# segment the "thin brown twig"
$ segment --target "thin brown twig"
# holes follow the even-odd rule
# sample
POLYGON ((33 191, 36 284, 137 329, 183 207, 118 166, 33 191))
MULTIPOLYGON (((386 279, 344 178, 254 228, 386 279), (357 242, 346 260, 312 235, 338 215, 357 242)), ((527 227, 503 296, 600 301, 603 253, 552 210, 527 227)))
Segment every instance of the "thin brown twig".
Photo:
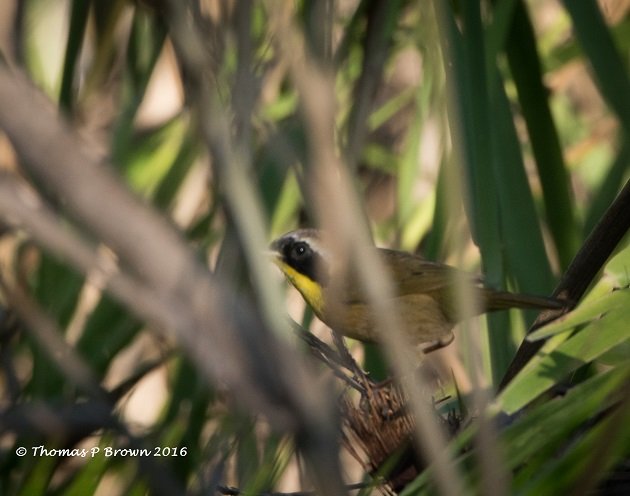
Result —
MULTIPOLYGON (((70 128, 47 98, 34 88, 23 74, 0 67, 0 126, 12 142, 25 170, 47 186, 52 195, 62 201, 67 211, 76 222, 115 252, 126 278, 113 277, 105 281, 106 288, 140 317, 152 324, 155 329, 173 331, 205 377, 223 382, 239 393, 237 397, 251 409, 264 413, 272 423, 284 429, 305 425, 332 425, 320 392, 314 393, 315 385, 307 380, 308 372, 296 354, 264 327, 251 306, 240 300, 229 284, 217 282, 168 221, 131 194, 115 175, 112 168, 70 128), (124 282, 133 282, 140 291, 135 294, 124 282)), ((84 272, 92 260, 80 259, 65 246, 65 254, 72 265, 84 272)), ((6 218, 6 212, 0 209, 0 215, 6 218)))
MULTIPOLYGON (((241 244, 247 258, 252 278, 262 302, 261 306, 267 322, 274 322, 275 327, 282 328, 282 323, 274 319, 274 292, 269 290, 270 268, 266 260, 262 264, 257 249, 262 246, 265 236, 260 206, 250 180, 246 153, 240 151, 235 147, 230 127, 229 115, 212 83, 212 74, 207 74, 208 61, 198 19, 191 19, 186 12, 188 2, 166 1, 168 13, 167 21, 180 62, 190 76, 189 93, 191 103, 195 106, 200 133, 212 157, 214 167, 224 192, 225 204, 241 238, 248 241, 241 244)), ((265 357, 266 361, 274 364, 256 364, 259 369, 264 367, 270 370, 255 371, 262 377, 272 372, 276 389, 287 390, 275 400, 284 403, 290 397, 297 444, 304 455, 313 476, 313 482, 322 493, 341 494, 343 483, 339 468, 337 432, 333 406, 329 396, 324 393, 324 385, 314 388, 313 381, 308 381, 303 371, 303 364, 297 364, 298 360, 294 355, 285 357, 265 357)), ((262 344, 257 352, 269 350, 269 344, 262 344)), ((270 341, 271 336, 265 336, 265 341, 270 341)), ((261 379, 250 379, 254 383, 261 379)))
POLYGON ((370 250, 365 249, 369 244, 366 223, 348 172, 336 153, 334 132, 335 126, 335 104, 333 74, 313 62, 300 32, 274 2, 267 2, 269 9, 270 29, 274 32, 277 51, 288 64, 291 76, 299 97, 309 140, 309 158, 312 173, 309 203, 316 206, 324 230, 338 234, 328 239, 336 252, 342 256, 352 253, 352 257, 345 258, 357 272, 372 306, 377 320, 387 358, 403 384, 408 397, 410 408, 416 418, 414 433, 416 442, 434 463, 435 469, 433 474, 440 491, 449 495, 462 494, 463 483, 455 465, 445 449, 446 439, 438 425, 435 414, 420 395, 419 377, 414 374, 416 355, 412 356, 397 320, 397 314, 389 296, 394 292, 383 266, 370 250), (369 271, 361 270, 366 267, 370 267, 369 271))
POLYGON ((360 371, 359 377, 364 376, 363 372, 354 361, 350 364, 337 352, 314 335, 295 323, 293 328, 299 338, 303 340, 309 347, 313 355, 319 360, 331 369, 334 375, 359 392, 364 393, 365 389, 364 381, 357 379, 357 371, 360 371), (347 374, 344 370, 349 371, 352 375, 347 374))
POLYGON ((361 73, 355 85, 353 103, 348 122, 348 133, 344 156, 350 168, 354 168, 362 150, 368 131, 368 118, 374 107, 374 99, 383 74, 385 63, 389 54, 389 38, 391 27, 391 19, 396 17, 392 10, 400 7, 394 2, 374 2, 368 2, 366 10, 367 21, 363 43, 363 55, 361 73))
POLYGON ((0 289, 9 305, 26 325, 25 327, 49 358, 53 361, 69 382, 75 385, 89 395, 103 398, 101 389, 96 379, 88 365, 81 358, 72 347, 67 344, 56 325, 27 294, 22 288, 11 287, 0 274, 0 289))

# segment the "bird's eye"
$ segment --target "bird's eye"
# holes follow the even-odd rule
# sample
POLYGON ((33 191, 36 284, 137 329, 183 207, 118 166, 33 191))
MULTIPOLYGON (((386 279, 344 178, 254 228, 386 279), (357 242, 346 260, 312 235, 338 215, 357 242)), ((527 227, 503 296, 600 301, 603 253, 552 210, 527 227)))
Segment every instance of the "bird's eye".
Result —
POLYGON ((301 260, 309 256, 310 252, 310 248, 307 244, 302 242, 298 242, 293 245, 291 252, 291 257, 295 260, 301 260))
POLYGON ((284 245, 282 249, 283 257, 283 261, 289 266, 299 273, 324 286, 327 282, 327 269, 319 253, 312 248, 308 242, 291 240, 284 245))

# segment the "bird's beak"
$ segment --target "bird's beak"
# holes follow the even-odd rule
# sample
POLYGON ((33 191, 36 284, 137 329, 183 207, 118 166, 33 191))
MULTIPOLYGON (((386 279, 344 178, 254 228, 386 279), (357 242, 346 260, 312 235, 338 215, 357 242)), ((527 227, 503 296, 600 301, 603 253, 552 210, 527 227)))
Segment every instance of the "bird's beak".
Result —
POLYGON ((269 250, 265 250, 264 254, 268 257, 269 260, 276 264, 276 265, 280 263, 281 259, 281 254, 277 251, 273 249, 267 249, 269 250))
POLYGON ((280 260, 282 253, 283 244, 282 242, 282 238, 278 238, 271 242, 266 251, 267 256, 274 262, 280 260))

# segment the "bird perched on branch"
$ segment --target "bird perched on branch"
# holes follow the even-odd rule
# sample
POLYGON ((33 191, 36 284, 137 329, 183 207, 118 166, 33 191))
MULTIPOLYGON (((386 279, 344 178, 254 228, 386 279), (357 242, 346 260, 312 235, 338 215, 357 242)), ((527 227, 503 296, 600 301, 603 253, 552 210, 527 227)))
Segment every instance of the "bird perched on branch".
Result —
MULTIPOLYGON (((460 277, 474 295, 479 304, 478 313, 515 308, 546 309, 559 309, 563 307, 562 301, 550 298, 498 291, 481 286, 478 278, 447 265, 426 260, 419 256, 396 250, 374 248, 391 278, 394 288, 394 304, 398 312, 397 316, 412 344, 428 352, 446 345, 453 340, 452 329, 462 317, 456 298, 456 278, 460 277)), ((366 342, 378 341, 374 315, 369 302, 357 279, 335 257, 332 250, 326 246, 321 232, 314 229, 301 229, 284 234, 270 245, 274 262, 312 308, 319 319, 343 335, 366 342)))

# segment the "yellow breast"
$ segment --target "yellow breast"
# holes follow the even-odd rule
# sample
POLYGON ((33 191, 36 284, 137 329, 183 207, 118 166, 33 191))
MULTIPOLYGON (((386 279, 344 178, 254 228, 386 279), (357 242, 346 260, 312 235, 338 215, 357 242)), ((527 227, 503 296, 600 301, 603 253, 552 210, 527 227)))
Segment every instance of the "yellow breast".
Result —
POLYGON ((302 295, 305 300, 313 309, 316 315, 321 319, 325 312, 324 305, 325 307, 323 294, 321 286, 308 277, 298 272, 290 266, 278 260, 276 263, 291 283, 302 295))

